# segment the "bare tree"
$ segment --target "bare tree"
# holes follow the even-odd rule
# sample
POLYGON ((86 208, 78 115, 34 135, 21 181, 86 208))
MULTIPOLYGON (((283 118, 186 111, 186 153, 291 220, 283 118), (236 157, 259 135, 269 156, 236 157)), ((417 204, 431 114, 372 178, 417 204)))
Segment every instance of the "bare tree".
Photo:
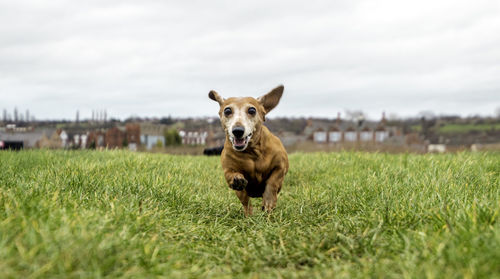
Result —
POLYGON ((347 119, 352 121, 356 121, 360 119, 364 119, 365 118, 365 114, 360 110, 346 110, 345 113, 347 119))
POLYGON ((365 114, 360 110, 346 110, 346 118, 352 121, 357 123, 358 127, 361 127, 363 124, 365 120, 365 114))

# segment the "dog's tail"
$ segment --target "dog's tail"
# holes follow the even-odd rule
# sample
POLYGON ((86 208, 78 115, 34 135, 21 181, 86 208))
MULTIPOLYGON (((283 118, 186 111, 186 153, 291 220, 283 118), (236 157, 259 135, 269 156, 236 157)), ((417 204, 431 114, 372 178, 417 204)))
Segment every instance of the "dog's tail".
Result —
POLYGON ((203 152, 204 155, 208 156, 212 156, 219 155, 221 154, 224 147, 225 146, 219 146, 217 147, 209 148, 205 148, 203 152))

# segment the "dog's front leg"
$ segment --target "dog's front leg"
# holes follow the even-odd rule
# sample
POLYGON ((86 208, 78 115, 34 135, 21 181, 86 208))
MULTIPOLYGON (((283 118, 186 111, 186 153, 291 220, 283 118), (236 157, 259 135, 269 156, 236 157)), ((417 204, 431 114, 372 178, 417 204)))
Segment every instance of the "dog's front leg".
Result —
POLYGON ((248 182, 241 173, 229 170, 225 170, 225 177, 228 184, 231 189, 233 189, 240 200, 243 206, 245 216, 252 215, 252 209, 249 197, 245 189, 248 183, 248 182))
POLYGON ((248 183, 248 182, 241 173, 232 171, 230 170, 226 170, 224 171, 226 180, 230 188, 234 190, 241 191, 245 189, 248 183))
POLYGON ((251 205, 250 198, 245 190, 242 191, 235 191, 236 194, 240 200, 243 206, 245 217, 247 217, 253 214, 252 206, 251 205))
POLYGON ((266 186, 265 190, 263 194, 263 201, 262 210, 266 210, 267 212, 271 212, 276 206, 278 193, 281 188, 286 172, 284 168, 276 168, 270 176, 266 182, 266 186))

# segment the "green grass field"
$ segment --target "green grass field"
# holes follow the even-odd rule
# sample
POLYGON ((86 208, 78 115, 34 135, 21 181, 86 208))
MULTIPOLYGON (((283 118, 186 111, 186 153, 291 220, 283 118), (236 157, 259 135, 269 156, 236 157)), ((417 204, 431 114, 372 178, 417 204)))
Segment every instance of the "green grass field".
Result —
POLYGON ((50 151, 23 151, 19 152, 0 152, 0 278, 86 278, 111 277, 150 278, 154 277, 177 278, 350 278, 354 277, 403 278, 500 278, 500 153, 464 153, 439 155, 377 154, 347 152, 324 154, 290 154, 290 170, 279 198, 277 209, 270 215, 260 212, 260 199, 253 199, 256 215, 245 219, 239 201, 224 182, 219 158, 137 153, 121 151, 90 152, 50 151))

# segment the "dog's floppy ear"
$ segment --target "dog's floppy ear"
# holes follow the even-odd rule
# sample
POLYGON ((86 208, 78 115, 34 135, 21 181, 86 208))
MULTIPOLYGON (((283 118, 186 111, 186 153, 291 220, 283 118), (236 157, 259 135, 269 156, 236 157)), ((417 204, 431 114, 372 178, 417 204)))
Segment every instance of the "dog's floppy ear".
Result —
POLYGON ((256 99, 262 104, 263 108, 264 106, 265 112, 266 114, 270 112, 273 108, 277 106, 282 95, 284 90, 284 86, 283 85, 279 85, 279 86, 275 88, 268 93, 256 99))
POLYGON ((210 99, 211 99, 219 103, 219 105, 223 105, 221 104, 225 101, 224 100, 216 91, 212 90, 211 90, 208 95, 210 99))

